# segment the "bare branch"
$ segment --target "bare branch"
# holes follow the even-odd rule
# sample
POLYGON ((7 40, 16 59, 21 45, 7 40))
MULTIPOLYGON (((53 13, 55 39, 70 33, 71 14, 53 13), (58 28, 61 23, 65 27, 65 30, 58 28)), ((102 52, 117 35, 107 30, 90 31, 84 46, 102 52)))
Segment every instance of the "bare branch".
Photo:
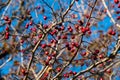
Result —
POLYGON ((118 27, 120 27, 120 25, 117 23, 116 23, 111 14, 104 0, 102 0, 102 2, 104 6, 107 11, 107 13, 113 23, 118 27))
POLYGON ((4 67, 11 59, 12 61, 12 56, 10 56, 1 66, 0 64, 0 68, 4 67))

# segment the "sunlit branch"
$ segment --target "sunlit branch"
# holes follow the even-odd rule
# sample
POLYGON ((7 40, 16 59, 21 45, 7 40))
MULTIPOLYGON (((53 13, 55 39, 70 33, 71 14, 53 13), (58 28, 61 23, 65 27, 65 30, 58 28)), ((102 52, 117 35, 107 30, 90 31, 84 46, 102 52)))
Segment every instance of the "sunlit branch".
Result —
POLYGON ((8 62, 12 60, 12 56, 10 56, 1 66, 0 64, 0 68, 4 67, 8 62))
MULTIPOLYGON (((93 68, 100 64, 105 62, 112 58, 113 60, 117 54, 117 53, 120 48, 120 39, 118 39, 118 41, 115 46, 115 48, 108 58, 106 58, 92 65, 86 69, 77 73, 71 80, 75 79, 76 78, 80 75, 85 73, 89 71, 93 68)), ((119 38, 120 38, 120 37, 119 36, 119 38)))
POLYGON ((9 7, 12 2, 12 0, 8 0, 10 1, 4 11, 1 18, 2 20, 4 16, 9 7))
POLYGON ((102 0, 102 2, 104 6, 107 11, 107 13, 113 23, 118 27, 120 27, 120 25, 117 23, 116 23, 111 14, 104 0, 102 0))
MULTIPOLYGON (((37 49, 42 39, 45 39, 43 38, 47 35, 44 34, 40 40, 39 38, 39 40, 33 49, 31 53, 32 53, 32 55, 29 61, 27 68, 27 72, 29 73, 29 70, 32 64, 32 63, 36 49, 37 49)), ((23 80, 26 80, 28 75, 27 73, 23 80)))

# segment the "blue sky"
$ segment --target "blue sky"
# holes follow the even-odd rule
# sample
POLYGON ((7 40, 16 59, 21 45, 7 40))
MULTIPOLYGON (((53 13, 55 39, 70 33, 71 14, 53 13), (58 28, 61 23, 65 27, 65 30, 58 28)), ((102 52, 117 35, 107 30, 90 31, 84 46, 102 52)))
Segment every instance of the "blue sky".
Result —
MULTIPOLYGON (((112 22, 111 22, 109 17, 105 17, 102 21, 98 22, 98 27, 94 26, 91 27, 91 30, 102 30, 106 33, 108 32, 106 31, 110 28, 109 27, 113 25, 112 22), (105 27, 102 27, 103 26, 105 27)), ((38 15, 38 18, 36 18, 35 14, 36 16, 35 11, 31 12, 32 17, 34 18, 34 22, 37 23, 40 21, 43 21, 43 25, 44 24, 48 22, 43 20, 43 16, 47 15, 48 19, 48 21, 51 20, 51 15, 49 13, 49 8, 47 7, 45 7, 46 11, 48 11, 46 14, 42 15, 38 15)), ((8 74, 9 73, 9 69, 13 66, 13 61, 15 60, 19 60, 19 58, 15 58, 13 59, 5 65, 6 66, 0 69, 2 74, 5 75, 3 74, 8 74)), ((75 66, 71 68, 70 69, 77 72, 81 70, 82 69, 83 70, 87 68, 84 64, 84 66, 82 68, 75 66)), ((34 5, 34 6, 43 4, 44 3, 40 3, 39 0, 37 0, 35 4, 34 5)), ((53 0, 44 0, 47 1, 51 6, 53 4, 53 0)), ((55 10, 59 9, 58 3, 54 3, 56 4, 54 6, 55 10)), ((91 37, 96 38, 99 36, 96 34, 92 34, 93 36, 91 37)), ((4 27, 1 28, 0 26, 0 32, 4 30, 4 27)), ((12 24, 12 25, 16 25, 15 20, 12 24)), ((3 14, 4 9, 3 9, 0 14, 1 17, 2 12, 3 14)), ((119 80, 120 78, 116 77, 116 80, 119 80)), ((1 61, 0 61, 1 64, 3 62, 1 61)), ((45 6, 44 4, 43 6, 45 6)), ((27 21, 26 22, 27 24, 27 21)))

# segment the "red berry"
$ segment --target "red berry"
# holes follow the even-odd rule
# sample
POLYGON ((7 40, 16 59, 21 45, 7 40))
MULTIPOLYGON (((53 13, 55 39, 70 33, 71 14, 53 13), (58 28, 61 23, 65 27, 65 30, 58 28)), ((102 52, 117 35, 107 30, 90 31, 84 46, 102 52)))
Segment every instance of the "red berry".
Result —
POLYGON ((68 26, 68 31, 71 27, 72 26, 68 26))
POLYGON ((82 20, 78 20, 78 22, 82 27, 83 23, 82 20))
POLYGON ((49 61, 45 61, 45 65, 49 65, 49 61))
MULTIPOLYGON (((44 77, 47 77, 48 75, 48 73, 46 73, 45 72, 44 77)), ((45 79, 44 78, 44 80, 45 80, 45 79)))
POLYGON ((52 35, 54 35, 54 32, 49 33, 52 35))
POLYGON ((8 20, 7 23, 8 24, 10 25, 11 24, 11 20, 8 20))
POLYGON ((104 80, 105 79, 101 77, 100 80, 104 80))
POLYGON ((23 69, 20 70, 22 71, 20 72, 25 73, 25 70, 23 69))
POLYGON ((28 27, 29 26, 25 26, 26 30, 28 27))
POLYGON ((72 32, 73 30, 74 29, 70 28, 69 31, 72 32))
POLYGON ((61 30, 64 30, 64 26, 61 26, 61 30))
POLYGON ((53 35, 58 32, 57 31, 56 29, 52 31, 51 34, 52 35, 53 35))
POLYGON ((70 37, 73 39, 75 39, 75 36, 73 35, 70 37))
POLYGON ((76 42, 75 45, 77 47, 80 45, 76 42))
POLYGON ((66 48, 69 50, 71 50, 71 47, 69 46, 66 48))
POLYGON ((88 31, 91 29, 88 27, 86 27, 85 30, 88 31))
POLYGON ((64 77, 69 78, 69 76, 67 72, 65 75, 64 73, 64 77))
POLYGON ((69 74, 73 74, 73 71, 70 71, 69 74))
POLYGON ((57 36, 58 39, 61 39, 61 36, 57 36))
POLYGON ((41 46, 42 48, 46 48, 46 44, 42 44, 41 46))
POLYGON ((79 25, 75 25, 75 29, 79 30, 77 29, 79 29, 79 25))
POLYGON ((51 60, 53 58, 50 56, 48 56, 48 60, 51 60))
POLYGON ((49 42, 53 43, 55 41, 53 39, 49 42))
POLYGON ((25 75, 26 73, 25 69, 21 69, 22 74, 25 75))
POLYGON ((37 29, 34 27, 30 29, 32 32, 36 32, 37 29))
POLYGON ((106 71, 109 75, 112 71, 111 69, 107 69, 106 71))
POLYGON ((52 55, 54 58, 56 56, 56 52, 53 52, 52 55))
POLYGON ((73 72, 73 75, 76 75, 77 73, 78 72, 73 72))
POLYGON ((119 17, 118 15, 117 20, 120 20, 120 16, 119 17))
POLYGON ((55 45, 57 43, 59 42, 56 40, 54 40, 55 45))
POLYGON ((8 16, 4 16, 3 20, 4 19, 6 21, 10 20, 9 19, 9 17, 8 16))
POLYGON ((71 47, 69 46, 66 48, 69 50, 71 50, 71 47))
POLYGON ((78 20, 78 22, 82 27, 83 23, 82 20, 78 20))
POLYGON ((9 36, 5 36, 5 39, 9 39, 9 36))
POLYGON ((116 6, 113 4, 112 3, 111 8, 114 8, 116 6))
POLYGON ((90 22, 89 23, 88 21, 87 26, 90 26, 90 22))
POLYGON ((59 68, 58 66, 57 71, 60 72, 61 70, 60 66, 59 68))
POLYGON ((44 25, 43 28, 46 29, 48 28, 48 25, 44 25))
POLYGON ((30 27, 29 26, 28 22, 25 27, 26 28, 30 27))
POLYGON ((24 40, 20 40, 20 43, 24 43, 24 40))
POLYGON ((8 36, 9 36, 9 32, 6 32, 5 35, 8 36))
POLYGON ((114 0, 114 3, 117 4, 119 3, 119 0, 114 0))
POLYGON ((6 30, 7 31, 9 31, 9 27, 7 25, 6 30))
POLYGON ((66 47, 69 47, 69 43, 67 41, 65 44, 66 47))
POLYGON ((99 56, 100 59, 104 58, 104 56, 105 55, 101 54, 99 56))
POLYGON ((110 34, 115 35, 116 33, 114 31, 110 34))
POLYGON ((86 54, 88 53, 85 52, 81 53, 81 56, 86 56, 86 54))
POLYGON ((73 48, 72 47, 70 51, 73 52, 76 50, 73 48))
POLYGON ((62 37, 61 35, 62 39, 67 39, 67 35, 62 35, 62 37))
POLYGON ((48 55, 50 53, 47 51, 45 51, 45 54, 48 55))
POLYGON ((49 44, 47 44, 48 47, 52 47, 51 46, 50 42, 49 44))
POLYGON ((118 4, 118 8, 120 8, 120 4, 118 4))
POLYGON ((111 35, 115 35, 117 33, 111 29, 107 32, 111 35))
POLYGON ((74 46, 75 46, 75 42, 72 42, 71 45, 74 46))
POLYGON ((89 29, 88 34, 90 35, 92 33, 89 29))
POLYGON ((120 14, 120 11, 116 11, 116 14, 120 14))
POLYGON ((42 34, 40 34, 39 33, 38 38, 42 38, 42 34))
POLYGON ((108 34, 110 34, 111 35, 113 30, 111 28, 108 32, 108 34))
POLYGON ((87 19, 91 17, 89 15, 85 15, 85 16, 87 19))
POLYGON ((99 50, 95 50, 95 53, 99 53, 99 50))
MULTIPOLYGON (((97 56, 95 55, 94 55, 90 57, 94 60, 97 60, 97 56)), ((95 53, 94 52, 94 54, 95 54, 95 53)))
POLYGON ((95 70, 91 69, 93 70, 90 70, 90 72, 95 73, 95 70))
POLYGON ((31 20, 29 24, 30 25, 32 26, 33 22, 31 20))
POLYGON ((35 40, 33 42, 35 46, 37 43, 37 41, 35 40))
POLYGON ((81 31, 82 33, 86 33, 86 29, 83 27, 82 26, 81 31))
POLYGON ((98 65, 100 66, 98 67, 104 67, 104 64, 102 63, 98 65))
POLYGON ((44 16, 44 20, 47 20, 47 18, 48 17, 44 16))
POLYGON ((79 61, 77 60, 75 60, 76 65, 79 61))

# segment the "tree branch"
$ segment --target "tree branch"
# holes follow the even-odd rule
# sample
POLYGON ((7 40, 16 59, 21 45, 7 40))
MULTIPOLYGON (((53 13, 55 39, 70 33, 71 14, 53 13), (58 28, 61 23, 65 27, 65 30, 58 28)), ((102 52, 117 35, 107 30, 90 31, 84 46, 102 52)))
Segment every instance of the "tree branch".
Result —
POLYGON ((12 56, 10 56, 1 66, 0 64, 0 68, 4 67, 12 58, 12 56))
POLYGON ((102 2, 104 6, 107 11, 107 13, 113 23, 117 25, 116 26, 120 28, 120 25, 116 23, 111 14, 104 0, 102 0, 102 2))
POLYGON ((89 71, 93 68, 100 64, 105 62, 111 59, 115 58, 115 56, 116 56, 118 51, 120 48, 120 38, 119 36, 118 41, 116 44, 115 48, 111 54, 110 53, 111 56, 100 61, 92 65, 85 70, 81 71, 74 76, 71 80, 73 80, 79 76, 80 75, 85 73, 89 71))
POLYGON ((27 73, 24 78, 23 80, 27 80, 27 77, 29 73, 29 70, 31 66, 34 56, 35 52, 39 45, 42 39, 43 40, 45 38, 46 34, 43 34, 42 38, 40 39, 39 40, 32 51, 32 55, 30 60, 28 64, 27 71, 26 70, 27 73))

